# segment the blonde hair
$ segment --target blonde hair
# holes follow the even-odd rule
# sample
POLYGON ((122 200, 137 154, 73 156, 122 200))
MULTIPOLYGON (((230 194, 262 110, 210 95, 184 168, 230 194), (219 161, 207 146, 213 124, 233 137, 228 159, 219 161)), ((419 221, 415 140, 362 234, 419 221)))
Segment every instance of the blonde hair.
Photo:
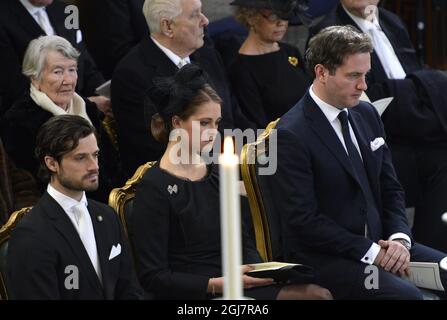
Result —
POLYGON ((249 21, 256 16, 259 12, 259 10, 255 8, 241 7, 237 7, 235 11, 235 19, 243 25, 249 29, 251 28, 250 22, 249 21))

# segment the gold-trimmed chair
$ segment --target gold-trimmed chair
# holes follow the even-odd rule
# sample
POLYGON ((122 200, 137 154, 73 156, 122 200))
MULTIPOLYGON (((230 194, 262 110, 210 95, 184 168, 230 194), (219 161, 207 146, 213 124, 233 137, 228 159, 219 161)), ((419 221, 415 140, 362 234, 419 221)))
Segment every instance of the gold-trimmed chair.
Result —
POLYGON ((102 124, 103 128, 107 135, 107 136, 111 143, 115 151, 119 153, 118 135, 116 127, 116 120, 107 116, 106 116, 102 122, 102 124))
POLYGON ((0 232, 0 300, 8 300, 8 295, 6 285, 6 262, 8 250, 9 240, 12 231, 23 216, 29 212, 33 207, 26 207, 12 213, 7 222, 1 227, 0 232))
POLYGON ((244 145, 241 152, 241 171, 249 202, 255 237, 257 250, 264 261, 272 261, 275 257, 275 244, 272 240, 273 234, 271 228, 273 221, 269 217, 268 212, 272 205, 266 202, 263 193, 263 184, 258 174, 259 166, 259 158, 269 155, 269 140, 273 130, 276 126, 280 119, 270 122, 264 132, 258 138, 255 142, 244 145))
POLYGON ((129 215, 132 209, 133 201, 135 196, 136 188, 146 171, 154 165, 157 161, 152 161, 144 164, 138 167, 138 168, 132 177, 128 179, 124 186, 119 188, 114 188, 111 192, 109 196, 109 205, 116 211, 119 216, 123 226, 126 236, 128 235, 127 224, 128 219, 129 221, 129 215))

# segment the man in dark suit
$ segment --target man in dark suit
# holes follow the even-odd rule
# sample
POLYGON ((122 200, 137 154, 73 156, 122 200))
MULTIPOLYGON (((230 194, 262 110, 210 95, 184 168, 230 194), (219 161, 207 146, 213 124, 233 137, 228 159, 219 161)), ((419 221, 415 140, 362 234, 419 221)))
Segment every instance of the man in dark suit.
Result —
MULTIPOLYGON (((386 299, 420 299, 421 295, 417 287, 398 276, 407 274, 410 260, 440 262, 446 254, 413 242, 406 218, 403 192, 394 171, 381 120, 374 107, 367 103, 359 101, 360 96, 367 88, 365 77, 370 68, 370 53, 372 49, 371 39, 350 26, 326 28, 311 40, 306 55, 310 68, 314 73, 313 85, 299 103, 283 116, 277 126, 278 171, 269 178, 273 188, 273 196, 280 215, 284 253, 287 260, 307 262, 316 269, 317 281, 332 292, 335 298, 386 299), (372 272, 377 278, 376 286, 368 277, 372 272)), ((441 271, 442 284, 447 285, 447 274, 441 271)))
POLYGON ((97 69, 95 64, 83 43, 81 31, 67 28, 64 22, 69 14, 64 12, 66 6, 63 2, 50 0, 2 0, 0 4, 0 67, 2 71, 0 75, 0 95, 3 101, 1 115, 14 103, 14 101, 22 96, 30 84, 20 71, 25 51, 30 41, 42 35, 51 35, 55 34, 65 38, 76 48, 81 52, 78 62, 78 75, 77 92, 95 102, 100 111, 111 114, 110 100, 102 96, 93 96, 96 88, 104 82, 104 78, 97 69), (42 27, 39 23, 40 17, 43 17, 42 27))
POLYGON ((140 42, 142 38, 149 36, 149 30, 142 11, 144 0, 98 0, 94 1, 80 1, 81 20, 82 28, 85 34, 85 38, 87 46, 98 66, 106 78, 111 78, 114 70, 119 61, 136 45, 140 42))
POLYGON ((236 102, 230 91, 220 57, 214 49, 204 41, 204 29, 208 22, 201 10, 201 0, 168 0, 159 5, 154 0, 146 0, 143 9, 151 34, 147 36, 123 58, 115 70, 112 80, 112 104, 118 128, 118 139, 124 168, 129 176, 142 164, 150 160, 156 160, 162 155, 164 147, 153 139, 150 133, 150 123, 153 112, 144 108, 144 97, 153 86, 153 78, 173 76, 180 67, 187 63, 196 63, 209 74, 212 84, 223 101, 222 106, 222 117, 221 128, 248 127, 236 102))
POLYGON ((10 297, 17 299, 138 299, 141 292, 133 266, 129 249, 118 217, 110 207, 86 198, 85 191, 95 191, 98 187, 98 150, 95 129, 81 116, 64 115, 51 118, 41 128, 37 136, 36 155, 40 159, 42 176, 50 179, 46 192, 41 199, 19 223, 11 235, 7 260, 7 285, 10 297))
POLYGON ((382 116, 398 177, 405 188, 407 207, 417 207, 413 229, 414 237, 420 242, 447 252, 447 226, 439 223, 442 214, 447 211, 447 198, 444 193, 447 188, 447 107, 447 95, 445 91, 447 84, 447 75, 440 71, 424 67, 417 56, 405 26, 399 17, 383 8, 377 8, 378 0, 341 0, 340 4, 315 27, 311 29, 310 37, 329 25, 351 25, 372 37, 374 48, 371 57, 371 70, 368 76, 368 95, 372 101, 387 97, 394 98, 382 116))

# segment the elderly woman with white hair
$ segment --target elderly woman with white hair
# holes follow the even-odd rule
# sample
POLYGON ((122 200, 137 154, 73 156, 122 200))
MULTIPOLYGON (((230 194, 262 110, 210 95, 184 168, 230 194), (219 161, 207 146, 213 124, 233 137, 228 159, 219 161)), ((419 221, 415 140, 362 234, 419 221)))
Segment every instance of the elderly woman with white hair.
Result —
MULTIPOLYGON (((25 53, 22 68, 22 73, 30 79, 30 90, 10 108, 4 117, 2 132, 6 150, 18 167, 25 169, 37 177, 38 164, 34 156, 35 138, 40 126, 50 118, 54 116, 66 114, 78 115, 86 119, 96 127, 99 133, 101 132, 101 124, 99 120, 97 108, 94 103, 84 99, 75 92, 78 77, 77 72, 77 60, 80 53, 65 39, 58 36, 42 36, 31 41, 25 53)), ((102 198, 106 199, 106 193, 102 198)), ((104 143, 108 139, 103 139, 104 143)))

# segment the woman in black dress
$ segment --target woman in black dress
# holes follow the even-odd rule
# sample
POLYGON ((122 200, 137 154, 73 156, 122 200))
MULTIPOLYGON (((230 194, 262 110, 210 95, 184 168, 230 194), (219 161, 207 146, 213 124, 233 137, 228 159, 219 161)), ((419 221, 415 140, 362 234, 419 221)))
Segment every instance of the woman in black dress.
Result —
MULTIPOLYGON (((221 116, 220 98, 207 82, 206 77, 201 69, 193 65, 186 65, 173 77, 158 83, 157 106, 153 103, 154 97, 147 103, 157 111, 151 122, 152 133, 160 142, 167 143, 166 151, 156 165, 146 172, 138 188, 129 220, 129 234, 134 250, 138 275, 141 283, 145 290, 154 297, 160 299, 202 299, 211 298, 222 293, 223 281, 222 277, 219 202, 219 181, 217 167, 213 164, 206 164, 200 154, 205 150, 209 150, 214 141, 221 116), (193 143, 190 138, 195 136, 202 137, 199 142, 193 143)), ((242 278, 246 296, 263 299, 331 298, 330 293, 325 289, 315 285, 295 285, 283 286, 274 284, 272 279, 263 279, 250 277, 244 274, 253 268, 245 264, 242 268, 242 278)), ((252 263, 261 262, 256 250, 244 234, 244 263, 252 263)))
POLYGON ((280 41, 284 36, 288 27, 287 19, 291 18, 287 7, 273 8, 271 5, 282 1, 244 0, 236 0, 232 4, 238 6, 236 12, 236 18, 249 29, 249 33, 239 50, 238 54, 229 70, 230 81, 241 108, 246 117, 256 125, 256 129, 263 129, 272 121, 280 117, 296 104, 306 92, 312 80, 306 72, 304 61, 298 49, 280 41))

